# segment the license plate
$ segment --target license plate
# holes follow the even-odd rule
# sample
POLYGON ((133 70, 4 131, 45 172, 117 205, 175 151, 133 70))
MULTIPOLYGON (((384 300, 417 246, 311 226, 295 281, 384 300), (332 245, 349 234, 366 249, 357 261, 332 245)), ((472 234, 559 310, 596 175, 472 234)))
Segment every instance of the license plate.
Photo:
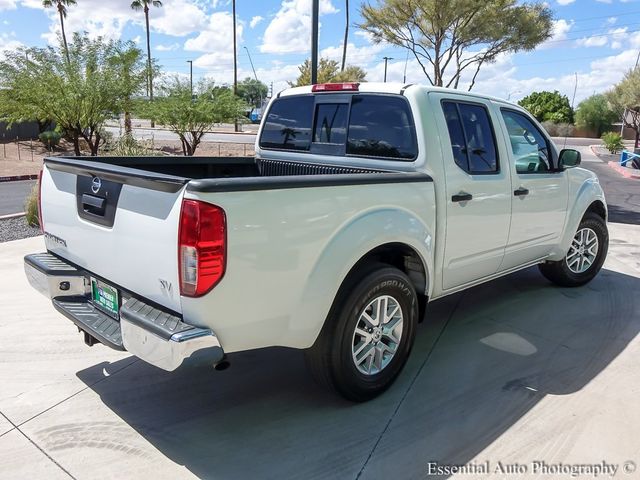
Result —
POLYGON ((98 308, 113 317, 118 319, 119 305, 119 295, 117 289, 105 283, 94 278, 91 278, 91 283, 92 303, 98 308))

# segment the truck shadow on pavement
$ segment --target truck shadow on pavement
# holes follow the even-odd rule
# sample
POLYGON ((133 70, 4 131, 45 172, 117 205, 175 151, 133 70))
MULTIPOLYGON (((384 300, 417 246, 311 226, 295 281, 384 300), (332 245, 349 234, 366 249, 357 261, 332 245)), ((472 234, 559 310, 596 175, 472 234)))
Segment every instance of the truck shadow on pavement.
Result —
MULTIPOLYGON (((412 355, 401 377, 387 393, 367 404, 351 404, 316 387, 307 375, 301 352, 275 348, 230 355, 231 367, 222 373, 203 368, 165 373, 139 360, 106 380, 88 386, 98 394, 105 405, 167 457, 202 478, 425 478, 430 460, 445 464, 464 464, 488 447, 547 395, 564 395, 580 390, 621 353, 640 330, 639 302, 628 293, 639 291, 640 279, 604 269, 590 285, 575 289, 554 288, 533 268, 430 304, 426 322, 421 325, 412 355)), ((76 374, 87 383, 106 365, 99 364, 76 374)), ((570 436, 576 420, 557 417, 570 436)), ((538 434, 533 444, 549 440, 554 433, 538 434)), ((108 366, 115 370, 124 360, 108 366)))

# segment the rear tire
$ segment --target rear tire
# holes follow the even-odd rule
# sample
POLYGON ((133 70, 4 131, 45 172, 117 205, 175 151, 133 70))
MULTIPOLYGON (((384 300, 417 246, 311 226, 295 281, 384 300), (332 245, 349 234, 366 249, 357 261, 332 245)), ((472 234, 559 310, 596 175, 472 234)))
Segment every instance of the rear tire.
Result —
POLYGON ((572 241, 571 247, 563 260, 552 262, 546 262, 539 265, 540 271, 547 279, 560 286, 567 287, 575 287, 583 285, 592 280, 599 272, 606 258, 608 250, 609 237, 606 223, 604 219, 595 213, 587 212, 583 218, 572 241))
POLYGON ((307 366, 318 383, 350 400, 360 402, 372 399, 386 390, 397 377, 405 364, 414 341, 418 316, 418 304, 415 290, 410 280, 402 271, 384 264, 377 263, 369 265, 353 274, 343 283, 319 336, 314 345, 305 352, 307 366))

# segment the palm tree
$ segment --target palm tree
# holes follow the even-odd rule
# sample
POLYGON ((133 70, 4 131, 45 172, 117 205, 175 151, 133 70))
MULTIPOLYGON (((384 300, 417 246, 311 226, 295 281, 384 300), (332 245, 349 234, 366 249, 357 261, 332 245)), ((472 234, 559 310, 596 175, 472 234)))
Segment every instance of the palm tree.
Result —
POLYGON ((153 100, 153 86, 151 53, 150 42, 149 15, 150 5, 154 7, 162 7, 162 1, 158 0, 133 0, 131 4, 131 9, 138 11, 143 10, 145 15, 146 28, 147 50, 148 89, 150 100, 153 100))
POLYGON ((67 60, 69 64, 70 60, 66 36, 64 26, 64 20, 67 16, 67 7, 72 6, 77 4, 76 0, 43 0, 43 6, 46 8, 56 7, 58 11, 60 19, 63 42, 64 47, 67 60))
POLYGON ((342 61, 341 66, 341 71, 345 70, 346 57, 347 49, 348 36, 349 26, 349 0, 345 0, 345 14, 346 18, 344 38, 343 47, 342 61))

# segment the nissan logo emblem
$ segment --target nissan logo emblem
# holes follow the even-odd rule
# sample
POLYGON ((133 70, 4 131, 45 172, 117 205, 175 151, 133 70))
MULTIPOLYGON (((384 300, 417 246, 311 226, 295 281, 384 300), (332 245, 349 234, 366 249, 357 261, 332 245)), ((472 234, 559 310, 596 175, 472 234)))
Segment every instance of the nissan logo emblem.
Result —
POLYGON ((100 178, 96 177, 93 177, 91 185, 91 189, 94 194, 97 194, 101 188, 102 185, 101 182, 100 178))

